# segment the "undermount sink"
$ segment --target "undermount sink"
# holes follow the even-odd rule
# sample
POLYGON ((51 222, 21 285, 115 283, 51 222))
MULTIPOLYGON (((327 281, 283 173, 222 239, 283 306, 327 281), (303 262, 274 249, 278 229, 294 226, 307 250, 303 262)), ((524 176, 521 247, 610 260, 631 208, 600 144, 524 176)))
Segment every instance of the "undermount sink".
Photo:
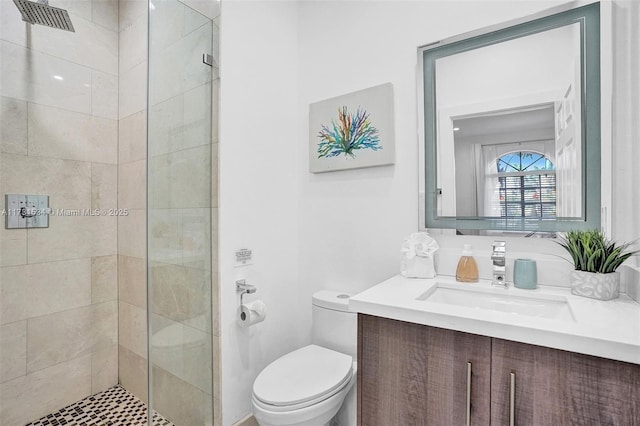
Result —
POLYGON ((570 305, 565 297, 545 294, 541 295, 508 294, 509 290, 497 289, 482 287, 473 288, 473 284, 461 284, 441 282, 437 282, 437 284, 416 299, 423 301, 461 307, 493 311, 511 314, 560 320, 575 321, 570 305))

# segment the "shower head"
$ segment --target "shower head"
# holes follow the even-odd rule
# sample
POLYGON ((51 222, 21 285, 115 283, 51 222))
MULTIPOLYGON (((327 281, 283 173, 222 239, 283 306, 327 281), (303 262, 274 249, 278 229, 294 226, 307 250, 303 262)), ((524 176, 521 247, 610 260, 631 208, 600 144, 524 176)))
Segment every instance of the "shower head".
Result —
POLYGON ((33 24, 38 24, 73 32, 75 31, 68 13, 66 10, 54 7, 48 5, 48 0, 28 1, 30 0, 13 0, 22 15, 23 21, 33 24))

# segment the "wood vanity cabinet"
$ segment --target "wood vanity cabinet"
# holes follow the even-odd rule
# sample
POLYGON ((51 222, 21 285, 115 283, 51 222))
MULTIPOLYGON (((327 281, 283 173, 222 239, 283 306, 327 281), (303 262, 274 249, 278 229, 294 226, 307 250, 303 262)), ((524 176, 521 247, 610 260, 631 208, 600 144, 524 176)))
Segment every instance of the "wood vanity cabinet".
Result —
POLYGON ((366 315, 358 314, 358 424, 362 426, 465 425, 467 413, 467 382, 468 362, 471 362, 471 417, 474 425, 489 425, 491 338, 366 315))
POLYGON ((514 424, 520 426, 572 425, 587 426, 613 425, 626 426, 640 426, 640 365, 627 363, 564 351, 367 315, 358 314, 358 422, 359 426, 423 425, 446 426, 466 425, 468 401, 470 410, 470 424, 474 426, 506 426, 510 424, 512 379, 514 384, 513 405, 514 424), (466 376, 471 362, 471 380, 466 376), (468 400, 467 383, 470 383, 470 400, 468 400))
POLYGON ((492 344, 491 395, 491 426, 509 425, 509 409, 511 373, 514 373, 515 395, 515 425, 564 425, 597 426, 603 425, 640 426, 640 365, 628 363, 555 349, 493 338, 492 344))

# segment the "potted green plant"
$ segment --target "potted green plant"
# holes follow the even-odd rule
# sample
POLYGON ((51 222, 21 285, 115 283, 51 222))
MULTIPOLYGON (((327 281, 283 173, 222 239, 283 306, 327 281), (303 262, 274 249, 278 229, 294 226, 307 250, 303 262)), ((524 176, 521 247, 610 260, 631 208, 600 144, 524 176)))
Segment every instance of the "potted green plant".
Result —
POLYGON ((567 250, 572 257, 574 269, 571 274, 571 282, 572 294, 603 300, 609 300, 619 297, 620 278, 617 268, 631 256, 639 252, 628 250, 632 243, 619 244, 606 238, 600 230, 572 230, 559 237, 559 244, 567 250))

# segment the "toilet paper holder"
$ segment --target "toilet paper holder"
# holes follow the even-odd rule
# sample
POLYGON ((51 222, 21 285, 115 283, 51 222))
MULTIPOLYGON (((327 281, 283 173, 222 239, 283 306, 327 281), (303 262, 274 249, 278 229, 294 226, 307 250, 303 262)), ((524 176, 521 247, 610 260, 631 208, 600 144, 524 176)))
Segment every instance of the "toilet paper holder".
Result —
POLYGON ((243 303, 243 296, 246 294, 252 294, 256 292, 257 290, 255 286, 246 283, 246 279, 236 280, 236 291, 241 293, 240 296, 240 305, 244 304, 243 303))

